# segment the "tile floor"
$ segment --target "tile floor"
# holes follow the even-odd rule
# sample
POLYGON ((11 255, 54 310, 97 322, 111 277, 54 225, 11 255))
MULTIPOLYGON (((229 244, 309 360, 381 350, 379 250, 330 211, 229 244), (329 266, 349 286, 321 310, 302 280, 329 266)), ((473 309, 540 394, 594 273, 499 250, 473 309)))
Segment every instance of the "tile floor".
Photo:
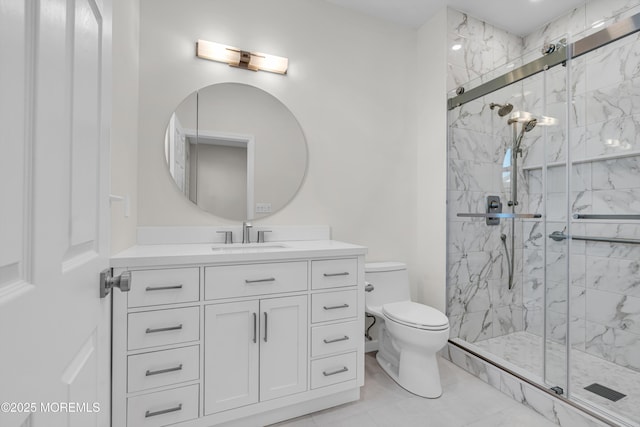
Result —
POLYGON ((556 425, 534 411, 516 402, 499 391, 444 359, 439 359, 440 371, 444 393, 439 399, 427 399, 418 397, 406 391, 400 387, 384 373, 375 360, 374 353, 368 353, 365 357, 365 385, 361 390, 361 397, 359 401, 328 409, 274 425, 280 427, 433 427, 457 427, 461 426, 482 427, 550 427, 556 425))
MULTIPOLYGON (((580 398, 611 412, 615 414, 619 414, 636 422, 640 421, 640 372, 612 363, 574 348, 571 352, 571 377, 573 393, 580 398), (615 402, 584 390, 583 388, 593 383, 598 383, 625 394, 624 398, 615 402)), ((543 341, 541 337, 527 332, 518 332, 477 342, 473 345, 495 356, 520 368, 522 373, 539 382, 542 375, 543 351, 543 341)), ((555 378, 558 384, 562 385, 565 381, 566 359, 566 349, 562 345, 550 342, 546 351, 547 369, 547 378, 555 378)), ((518 369, 508 366, 514 370, 518 369)))

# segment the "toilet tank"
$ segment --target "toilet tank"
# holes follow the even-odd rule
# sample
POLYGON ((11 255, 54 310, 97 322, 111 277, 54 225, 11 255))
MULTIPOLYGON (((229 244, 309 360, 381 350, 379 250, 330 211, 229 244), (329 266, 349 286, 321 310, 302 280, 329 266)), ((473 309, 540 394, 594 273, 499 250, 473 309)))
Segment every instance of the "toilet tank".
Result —
POLYGON ((374 307, 378 308, 387 303, 393 302, 410 300, 410 294, 408 274, 406 264, 398 262, 381 262, 377 263, 365 263, 365 281, 374 286, 372 292, 365 292, 366 307, 374 307))

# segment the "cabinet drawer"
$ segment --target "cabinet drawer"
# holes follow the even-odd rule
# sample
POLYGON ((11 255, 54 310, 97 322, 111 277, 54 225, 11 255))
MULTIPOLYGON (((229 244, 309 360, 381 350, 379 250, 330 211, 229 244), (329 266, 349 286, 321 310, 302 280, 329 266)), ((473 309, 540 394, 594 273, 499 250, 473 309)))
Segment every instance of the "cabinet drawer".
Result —
POLYGON ((128 349, 131 350, 185 342, 194 341, 199 339, 199 307, 188 307, 186 308, 161 310, 128 314, 128 349))
POLYGON ((199 387, 197 384, 191 386, 179 388, 133 397, 127 399, 127 425, 130 427, 159 427, 197 418, 199 406, 199 387))
POLYGON ((133 392, 199 379, 199 346, 191 346, 189 347, 181 348, 129 356, 127 366, 128 391, 133 392))
POLYGON ((315 294, 312 295, 312 323, 343 319, 356 317, 357 313, 357 290, 351 290, 349 291, 344 291, 315 294))
POLYGON ((287 263, 276 263, 209 267, 205 268, 205 298, 208 300, 222 298, 238 297, 296 291, 303 291, 308 289, 307 282, 307 262, 289 262, 287 263))
POLYGON ((330 325, 313 327, 312 330, 312 357, 321 356, 348 351, 355 351, 357 348, 358 341, 363 333, 362 325, 355 320, 354 322, 349 322, 330 325))
POLYGON ((357 259, 352 258, 350 259, 324 260, 312 261, 312 289, 320 289, 349 286, 355 286, 357 283, 357 259))
POLYGON ((311 361, 311 388, 314 389, 342 382, 356 379, 357 357, 357 352, 350 353, 311 361))
POLYGON ((159 270, 137 271, 132 271, 132 284, 130 292, 128 294, 128 307, 137 307, 189 302, 194 302, 199 300, 199 268, 180 268, 178 269, 165 269, 159 270))

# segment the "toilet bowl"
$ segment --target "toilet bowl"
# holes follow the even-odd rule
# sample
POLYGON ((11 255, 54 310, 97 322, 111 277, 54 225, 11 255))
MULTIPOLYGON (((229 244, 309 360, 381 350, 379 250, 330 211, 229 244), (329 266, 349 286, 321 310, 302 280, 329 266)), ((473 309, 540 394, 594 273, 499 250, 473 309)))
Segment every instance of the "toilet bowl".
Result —
POLYGON ((368 285, 366 295, 365 309, 381 321, 378 336, 379 349, 376 358, 382 369, 401 386, 414 394, 429 398, 437 398, 442 394, 442 390, 437 362, 436 354, 447 342, 449 335, 449 323, 447 317, 436 309, 410 300, 408 276, 405 263, 369 263, 365 265, 365 279, 368 285))

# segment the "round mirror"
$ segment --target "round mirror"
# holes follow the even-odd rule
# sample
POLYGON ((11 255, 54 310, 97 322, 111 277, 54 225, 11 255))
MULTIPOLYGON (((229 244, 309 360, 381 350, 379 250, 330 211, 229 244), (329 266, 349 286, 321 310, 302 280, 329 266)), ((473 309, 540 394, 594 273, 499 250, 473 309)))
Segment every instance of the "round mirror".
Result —
POLYGON ((221 83, 206 87, 191 94, 180 104, 172 115, 165 136, 165 157, 170 174, 181 192, 200 208, 217 216, 235 220, 260 219, 281 209, 295 196, 303 181, 307 165, 307 146, 301 127, 289 109, 277 99, 263 90, 248 85, 236 83, 221 83))

